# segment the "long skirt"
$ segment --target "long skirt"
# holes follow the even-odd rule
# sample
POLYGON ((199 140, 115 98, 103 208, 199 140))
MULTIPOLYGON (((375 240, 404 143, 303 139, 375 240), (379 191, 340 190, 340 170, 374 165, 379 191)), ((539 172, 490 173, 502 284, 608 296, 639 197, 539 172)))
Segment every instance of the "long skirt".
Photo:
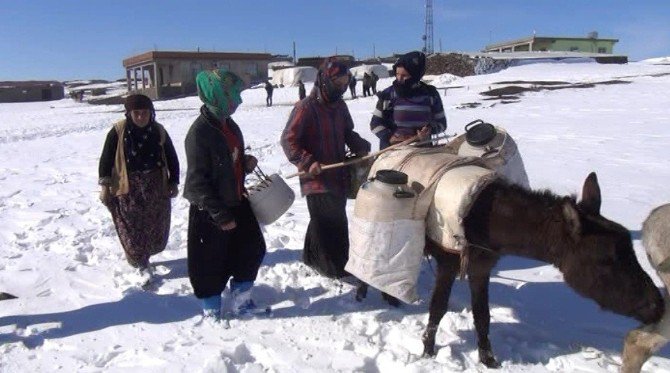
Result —
POLYGON ((196 205, 191 205, 189 212, 187 258, 189 277, 196 298, 205 298, 221 294, 230 278, 240 282, 255 281, 259 269, 266 251, 266 245, 258 223, 251 209, 249 202, 245 197, 239 206, 231 209, 237 226, 232 230, 224 231, 213 221, 206 210, 200 210, 196 205))
POLYGON ((169 234, 171 214, 171 203, 163 179, 161 169, 146 173, 138 172, 129 174, 129 193, 113 198, 109 207, 122 246, 129 264, 134 267, 143 268, 148 266, 150 257, 165 250, 169 234))
POLYGON ((344 268, 348 260, 349 250, 348 223, 346 213, 346 196, 339 196, 329 193, 306 195, 310 218, 304 243, 303 262, 324 276, 332 278, 340 278, 348 275, 344 268))

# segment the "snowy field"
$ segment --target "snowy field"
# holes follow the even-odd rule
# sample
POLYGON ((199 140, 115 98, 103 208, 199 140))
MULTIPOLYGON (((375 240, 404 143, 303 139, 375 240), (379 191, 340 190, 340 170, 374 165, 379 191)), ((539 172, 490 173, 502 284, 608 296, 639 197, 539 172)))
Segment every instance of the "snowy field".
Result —
MULTIPOLYGON (((155 291, 142 291, 133 282, 108 212, 98 201, 97 166, 104 138, 112 123, 122 117, 122 106, 94 106, 66 99, 52 102, 0 104, 0 255, 0 289, 20 298, 0 302, 0 371, 5 372, 309 372, 479 372, 487 369, 479 363, 467 282, 456 282, 449 307, 437 335, 437 355, 434 359, 422 358, 421 335, 427 322, 427 303, 434 280, 432 266, 425 262, 420 278, 421 304, 390 308, 373 289, 363 303, 355 302, 351 285, 321 277, 301 263, 301 252, 308 216, 305 200, 299 197, 286 215, 264 229, 268 250, 253 294, 257 302, 274 307, 271 317, 229 321, 229 329, 200 322, 200 303, 192 294, 186 271, 187 201, 180 197, 173 201, 172 227, 167 250, 152 259, 159 279, 155 291)), ((640 225, 652 208, 670 201, 670 66, 639 63, 608 65, 580 64, 537 64, 511 68, 496 74, 463 78, 436 77, 436 84, 451 89, 441 90, 448 118, 448 133, 462 133, 464 124, 479 118, 505 128, 518 144, 533 188, 548 188, 559 194, 578 194, 589 171, 597 171, 603 195, 602 214, 630 228, 642 267, 651 272, 639 240, 640 225), (505 103, 478 94, 514 81, 540 82, 594 83, 589 88, 528 91, 505 103), (616 80, 618 84, 596 84, 616 80)), ((616 372, 620 368, 623 337, 637 322, 599 309, 593 301, 580 297, 563 283, 560 273, 552 266, 523 258, 507 257, 493 270, 491 285, 491 342, 504 372, 616 372)), ((274 107, 266 108, 264 89, 243 91, 244 102, 234 116, 265 173, 293 174, 277 141, 298 95, 296 87, 274 89, 274 107)), ((157 120, 164 124, 176 145, 182 168, 181 183, 185 174, 184 137, 200 106, 197 97, 157 102, 157 120)), ((375 98, 350 100, 345 96, 359 133, 378 146, 368 126, 375 98)), ((670 372, 670 348, 665 348, 643 367, 646 372, 670 372)), ((379 81, 380 88, 390 85, 391 78, 379 81)), ((298 193, 298 179, 287 180, 298 193)))

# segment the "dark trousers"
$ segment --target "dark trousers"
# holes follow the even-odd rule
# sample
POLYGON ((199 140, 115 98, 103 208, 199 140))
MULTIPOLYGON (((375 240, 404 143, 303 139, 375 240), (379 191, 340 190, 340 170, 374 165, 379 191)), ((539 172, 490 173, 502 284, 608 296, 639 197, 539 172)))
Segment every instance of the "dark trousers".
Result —
POLYGON ((237 226, 234 230, 223 231, 214 222, 207 211, 201 210, 196 205, 191 205, 189 213, 187 256, 189 278, 197 298, 205 298, 220 294, 225 288, 228 281, 232 276, 236 281, 254 281, 266 251, 266 245, 257 221, 250 207, 248 200, 244 199, 240 206, 232 208, 237 226))
POLYGON ((348 225, 346 213, 346 196, 340 196, 329 193, 320 193, 306 196, 310 218, 304 243, 303 262, 324 276, 332 278, 338 278, 348 275, 344 268, 348 260, 349 248, 348 225))
POLYGON ((371 96, 371 87, 368 85, 364 85, 363 88, 363 95, 364 97, 371 96))
POLYGON ((267 107, 272 106, 273 102, 272 101, 272 94, 270 93, 268 93, 266 100, 266 105, 269 106, 267 107))

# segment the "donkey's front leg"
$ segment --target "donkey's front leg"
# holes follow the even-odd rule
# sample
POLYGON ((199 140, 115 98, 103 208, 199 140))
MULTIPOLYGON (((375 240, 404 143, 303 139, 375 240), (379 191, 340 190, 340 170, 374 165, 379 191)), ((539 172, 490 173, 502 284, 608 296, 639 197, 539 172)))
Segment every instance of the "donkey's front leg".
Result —
POLYGON ((435 337, 439 324, 447 309, 451 291, 459 266, 458 256, 450 255, 442 253, 439 257, 435 255, 438 265, 438 269, 436 277, 436 282, 431 299, 429 313, 429 319, 428 324, 422 338, 424 346, 423 356, 435 356, 435 337))
POLYGON ((469 282, 471 294, 471 301, 475 327, 478 338, 478 349, 480 362, 490 368, 499 368, 500 364, 495 358, 491 346, 489 338, 490 317, 489 298, 489 284, 490 276, 487 272, 486 274, 469 275, 469 282))

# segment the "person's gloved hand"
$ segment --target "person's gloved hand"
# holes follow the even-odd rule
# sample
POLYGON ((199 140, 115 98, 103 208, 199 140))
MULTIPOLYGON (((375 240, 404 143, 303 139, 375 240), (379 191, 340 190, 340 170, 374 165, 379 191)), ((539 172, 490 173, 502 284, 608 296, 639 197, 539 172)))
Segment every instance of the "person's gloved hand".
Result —
POLYGON ((99 195, 99 199, 104 206, 109 207, 111 203, 112 197, 111 192, 109 187, 105 185, 101 185, 101 190, 99 195))
POLYGON ((225 223, 220 224, 219 227, 222 231, 229 231, 234 229, 237 227, 235 219, 225 223))
POLYGON ((317 175, 321 173, 321 166, 319 162, 315 162, 311 164, 307 172, 309 175, 313 176, 317 175))
POLYGON ((178 184, 170 184, 168 187, 168 197, 170 198, 174 198, 178 196, 179 192, 178 184))
POLYGON ((413 136, 409 135, 403 135, 395 134, 390 137, 389 142, 392 145, 400 143, 405 141, 411 138, 413 136))
POLYGON ((431 128, 428 126, 424 126, 424 127, 417 131, 418 140, 421 141, 427 140, 430 137, 431 133, 431 128))
POLYGON ((249 173, 253 171, 256 167, 258 163, 258 161, 256 157, 252 155, 246 155, 245 158, 244 168, 246 173, 249 173))

